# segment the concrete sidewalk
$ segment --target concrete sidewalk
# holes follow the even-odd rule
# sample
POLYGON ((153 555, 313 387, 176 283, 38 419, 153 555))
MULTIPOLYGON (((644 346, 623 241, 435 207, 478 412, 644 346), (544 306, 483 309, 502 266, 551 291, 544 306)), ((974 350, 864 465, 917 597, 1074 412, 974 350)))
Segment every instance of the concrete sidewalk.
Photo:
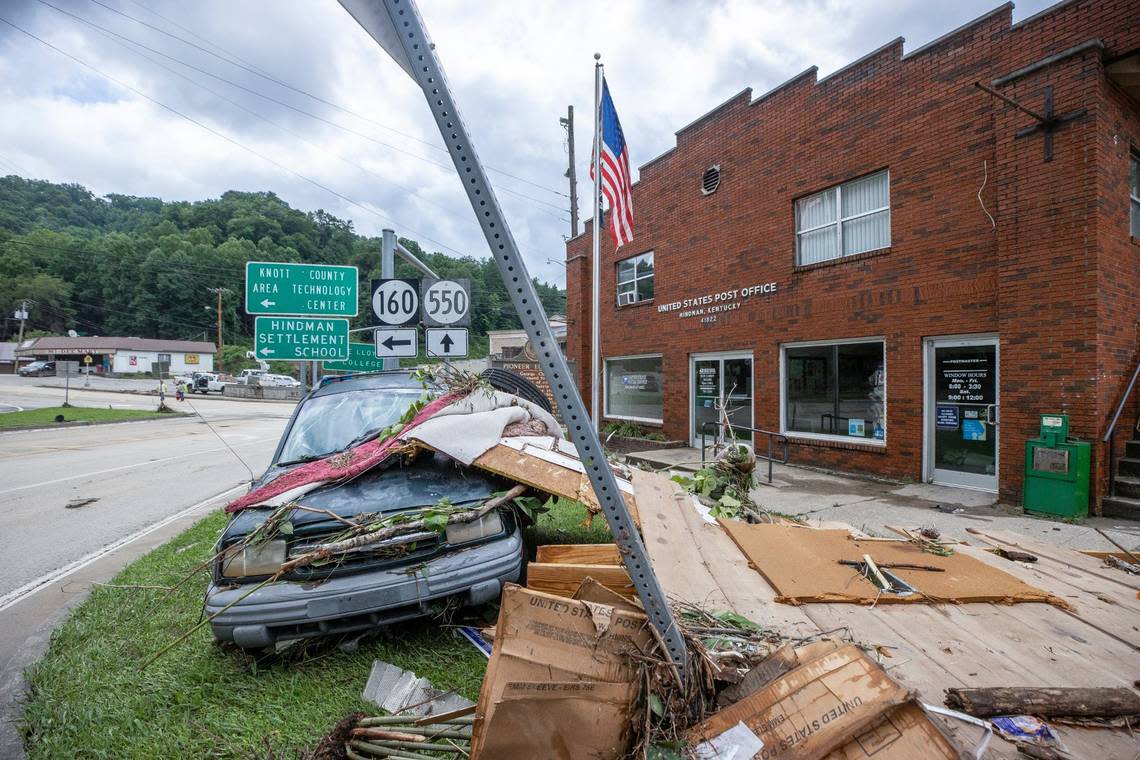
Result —
MULTIPOLYGON (((773 484, 767 485, 767 461, 758 460, 756 472, 757 480, 762 483, 752 491, 753 500, 766 510, 803 519, 810 523, 843 522, 874 536, 896 536, 885 526, 914 527, 935 526, 948 538, 968 539, 967 528, 1010 531, 1056 545, 1085 550, 1114 550, 1113 545, 1094 531, 1099 527, 1124 547, 1140 552, 1140 523, 1113 518, 1090 517, 1077 523, 1027 515, 1017 506, 999 503, 995 494, 921 483, 905 484, 846 476, 797 466, 773 464, 773 484)), ((627 462, 647 469, 683 472, 700 468, 700 452, 694 447, 630 453, 627 462)))

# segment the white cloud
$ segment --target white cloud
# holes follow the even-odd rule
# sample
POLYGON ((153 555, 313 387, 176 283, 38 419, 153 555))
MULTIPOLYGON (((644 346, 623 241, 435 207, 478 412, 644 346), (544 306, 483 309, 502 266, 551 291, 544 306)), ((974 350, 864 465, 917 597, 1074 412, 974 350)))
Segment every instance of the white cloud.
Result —
MULTIPOLYGON (((100 195, 108 192, 194 200, 218 195, 228 189, 271 190, 302 209, 325 208, 370 235, 389 225, 433 250, 445 247, 482 257, 485 243, 445 152, 422 97, 411 81, 335 2, 228 0, 100 0, 106 4, 191 41, 189 46, 84 0, 49 0, 59 8, 250 89, 371 137, 356 136, 151 53, 144 53, 32 0, 0 0, 0 14, 108 74, 289 168, 281 170, 0 23, 0 168, 15 165, 40 178, 84 184, 100 195), (247 62, 236 67, 193 47, 213 49, 216 44, 247 62), (241 68, 255 68, 329 102, 321 103, 241 68), (300 173, 364 205, 356 207, 293 174, 300 173), (241 105, 244 111, 193 84, 197 81, 241 105), (343 104, 363 120, 327 104, 343 104)), ((600 51, 636 165, 672 147, 674 131, 748 85, 761 92, 814 64, 823 76, 900 34, 911 49, 993 8, 992 0, 968 0, 954 4, 894 0, 873 6, 853 0, 685 2, 468 2, 464 0, 422 0, 421 9, 481 157, 488 164, 543 186, 537 187, 491 171, 516 238, 536 276, 561 283, 563 246, 567 229, 564 134, 557 121, 571 102, 576 108, 581 217, 590 216, 588 171, 594 52, 600 51)), ((1018 9, 1020 18, 1048 4, 1035 0, 1018 9)))

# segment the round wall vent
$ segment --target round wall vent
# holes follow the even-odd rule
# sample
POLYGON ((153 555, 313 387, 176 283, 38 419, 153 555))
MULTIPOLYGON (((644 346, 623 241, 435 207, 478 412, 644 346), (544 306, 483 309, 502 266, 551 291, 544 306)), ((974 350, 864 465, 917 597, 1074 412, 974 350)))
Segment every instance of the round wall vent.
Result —
POLYGON ((721 174, 720 165, 714 165, 706 169, 702 178, 702 195, 708 195, 714 193, 719 186, 721 179, 721 174))

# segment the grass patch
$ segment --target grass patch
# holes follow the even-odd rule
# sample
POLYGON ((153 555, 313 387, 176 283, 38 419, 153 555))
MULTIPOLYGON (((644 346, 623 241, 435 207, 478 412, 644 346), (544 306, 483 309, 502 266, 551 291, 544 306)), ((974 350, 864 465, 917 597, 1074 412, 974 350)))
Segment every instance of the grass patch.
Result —
MULTIPOLYGON (((373 660, 380 659, 414 671, 440 688, 454 688, 468 699, 477 699, 487 660, 464 640, 430 620, 396 626, 377 637, 364 640, 355 652, 339 651, 334 640, 310 646, 307 656, 266 666, 237 650, 217 646, 206 626, 140 673, 139 664, 198 622, 207 577, 203 572, 172 594, 154 589, 96 587, 55 634, 44 658, 26 672, 30 692, 25 712, 25 743, 30 760, 61 757, 118 758, 184 757, 189 758, 294 757, 313 745, 346 713, 358 710, 374 714, 379 710, 359 699, 373 660)), ((118 585, 174 585, 207 557, 227 518, 219 512, 128 566, 112 582, 118 585)), ((561 499, 527 531, 527 544, 611 542, 604 518, 596 518, 590 530, 581 525, 588 514, 580 503, 561 499)))
POLYGON ((7 428, 39 425, 52 426, 57 424, 56 419, 57 415, 63 415, 65 422, 107 422, 168 417, 177 415, 161 414, 155 411, 131 409, 116 409, 69 407, 48 407, 0 414, 0 429, 7 428))
POLYGON ((585 526, 590 512, 579 502, 561 498, 556 501, 551 510, 539 516, 535 525, 526 529, 525 536, 529 547, 552 544, 575 544, 612 543, 613 539, 605 519, 602 515, 595 516, 590 527, 585 526))

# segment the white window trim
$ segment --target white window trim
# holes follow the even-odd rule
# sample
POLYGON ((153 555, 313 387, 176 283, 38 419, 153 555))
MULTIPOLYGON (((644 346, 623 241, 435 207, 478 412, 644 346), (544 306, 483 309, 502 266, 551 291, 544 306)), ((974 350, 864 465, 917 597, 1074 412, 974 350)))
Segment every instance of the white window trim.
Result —
POLYGON ((889 424, 885 427, 883 440, 873 438, 862 439, 839 435, 793 431, 787 429, 786 415, 787 409, 786 386, 786 349, 793 348, 879 342, 883 345, 883 359, 886 390, 883 401, 883 410, 884 420, 889 420, 890 373, 887 364, 886 341, 884 336, 869 336, 865 337, 781 343, 779 347, 779 368, 780 432, 790 440, 826 441, 885 448, 889 439, 889 424))
POLYGON ((617 306, 623 306, 620 302, 621 285, 633 284, 634 304, 654 300, 650 298, 642 299, 637 298, 637 284, 644 280, 653 280, 655 275, 655 251, 651 249, 635 255, 620 260, 615 263, 615 298, 618 302, 617 306), (637 276, 637 260, 646 256, 653 257, 654 271, 647 275, 637 276), (634 262, 633 279, 621 280, 620 275, 620 265, 626 262, 634 262))
MULTIPOLYGON (((602 376, 603 386, 602 390, 603 410, 603 417, 608 419, 646 423, 650 424, 663 425, 664 397, 662 401, 662 418, 648 418, 610 414, 608 407, 608 391, 609 385, 608 362, 632 359, 663 359, 663 354, 659 353, 651 354, 624 355, 603 357, 603 371, 602 376)), ((662 363, 662 374, 664 374, 664 367, 662 363)))
POLYGON ((888 234, 886 245, 872 250, 879 250, 891 246, 891 236, 890 173, 888 169, 854 178, 795 200, 795 210, 796 266, 811 266, 801 262, 800 240, 802 235, 834 226, 836 230, 837 255, 811 264, 837 260, 863 254, 869 251, 852 254, 843 254, 843 224, 871 215, 886 212, 888 220, 887 224, 888 234), (874 176, 881 173, 886 176, 888 192, 886 206, 844 217, 842 213, 842 186, 874 176), (831 221, 805 229, 799 229, 799 202, 833 191, 836 193, 836 217, 831 221))

